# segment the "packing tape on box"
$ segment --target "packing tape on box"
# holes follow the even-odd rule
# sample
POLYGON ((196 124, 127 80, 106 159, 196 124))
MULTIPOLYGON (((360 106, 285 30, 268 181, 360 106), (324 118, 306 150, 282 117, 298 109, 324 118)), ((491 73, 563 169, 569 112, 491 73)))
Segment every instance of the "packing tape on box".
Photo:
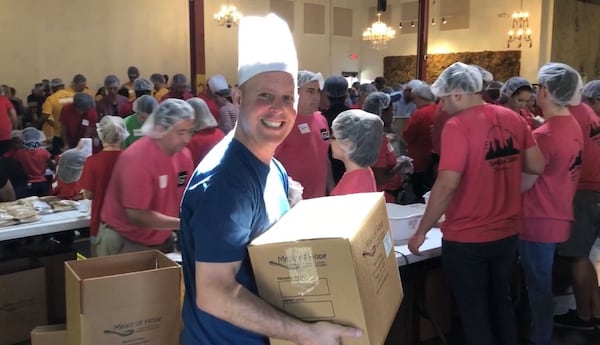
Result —
POLYGON ((298 295, 303 296, 308 294, 319 285, 319 277, 316 265, 321 260, 326 258, 316 257, 313 253, 311 247, 299 247, 296 246, 292 247, 286 248, 285 253, 285 263, 270 261, 269 264, 280 266, 288 270, 291 285, 297 290, 298 295))

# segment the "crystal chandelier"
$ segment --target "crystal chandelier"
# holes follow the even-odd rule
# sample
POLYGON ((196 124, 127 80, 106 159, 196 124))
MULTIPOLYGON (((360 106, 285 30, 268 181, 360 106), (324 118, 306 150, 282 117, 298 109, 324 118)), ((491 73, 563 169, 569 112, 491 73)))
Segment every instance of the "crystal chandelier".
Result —
POLYGON ((374 49, 381 49, 385 47, 388 41, 394 38, 396 33, 395 30, 388 26, 380 20, 381 13, 377 13, 377 21, 375 22, 363 32, 362 36, 364 41, 370 41, 374 49))
POLYGON ((237 25, 242 17, 242 14, 237 10, 235 6, 230 5, 228 0, 227 5, 222 6, 219 12, 214 15, 214 18, 220 26, 225 26, 230 29, 232 26, 237 25))
POLYGON ((507 48, 510 48, 510 44, 514 42, 518 42, 517 48, 522 48, 522 42, 528 42, 531 49, 532 45, 532 40, 531 36, 532 32, 529 26, 529 12, 522 12, 522 0, 521 1, 521 11, 512 13, 512 27, 508 33, 507 48))

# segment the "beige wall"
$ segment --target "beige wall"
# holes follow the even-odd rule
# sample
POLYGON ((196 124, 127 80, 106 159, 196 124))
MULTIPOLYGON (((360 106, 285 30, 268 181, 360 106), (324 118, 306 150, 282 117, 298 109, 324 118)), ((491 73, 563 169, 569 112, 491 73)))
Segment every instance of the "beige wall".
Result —
POLYGON ((87 77, 89 86, 94 89, 98 88, 107 74, 117 74, 122 82, 126 81, 126 68, 131 65, 137 65, 144 78, 155 72, 168 74, 181 73, 190 74, 189 51, 188 0, 104 0, 100 1, 84 0, 0 0, 0 22, 2 26, 0 33, 0 82, 16 87, 19 97, 26 98, 33 84, 44 78, 61 77, 67 84, 76 73, 82 73, 87 77))

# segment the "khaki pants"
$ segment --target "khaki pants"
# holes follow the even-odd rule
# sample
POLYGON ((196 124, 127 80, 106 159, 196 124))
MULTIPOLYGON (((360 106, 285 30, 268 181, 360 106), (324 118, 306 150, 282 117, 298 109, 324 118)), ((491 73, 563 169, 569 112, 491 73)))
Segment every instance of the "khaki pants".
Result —
POLYGON ((157 249, 165 253, 169 253, 173 251, 174 247, 173 238, 171 235, 162 245, 148 246, 133 242, 125 238, 101 221, 98 233, 92 246, 95 246, 95 256, 103 256, 114 255, 123 253, 136 252, 157 249))

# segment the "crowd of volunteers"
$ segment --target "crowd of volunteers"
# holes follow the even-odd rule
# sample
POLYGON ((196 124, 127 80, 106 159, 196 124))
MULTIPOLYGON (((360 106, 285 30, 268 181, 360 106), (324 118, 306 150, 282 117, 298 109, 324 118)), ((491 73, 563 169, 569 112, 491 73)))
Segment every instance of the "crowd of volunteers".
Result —
POLYGON ((542 66, 534 83, 517 76, 501 82, 483 67, 456 62, 445 69, 431 85, 419 79, 389 86, 383 76, 370 83, 348 85, 347 78, 299 69, 295 46, 287 24, 276 15, 244 17, 240 23, 237 85, 231 86, 222 74, 211 75, 199 96, 191 95, 186 75, 166 76, 156 72, 145 79, 137 67, 127 69, 128 81, 123 85, 115 74, 106 76, 103 87, 95 93, 88 88, 84 75, 76 74, 67 86, 59 77, 35 85, 25 104, 9 86, 0 87, 0 202, 31 196, 55 195, 69 200, 92 199, 90 237, 93 255, 102 256, 149 249, 173 252, 175 235, 182 254, 185 291, 181 344, 267 344, 267 337, 287 339, 301 345, 338 344, 342 337, 361 337, 361 330, 328 322, 306 323, 285 314, 258 298, 246 247, 249 242, 265 231, 292 207, 290 194, 301 192, 304 199, 367 192, 384 192, 386 203, 422 203, 425 192, 431 192, 426 210, 415 234, 409 240, 409 250, 418 255, 427 233, 443 215, 442 265, 453 294, 467 345, 518 344, 517 323, 510 289, 517 261, 526 281, 532 344, 551 345, 554 325, 589 331, 600 327, 600 288, 589 255, 600 228, 600 79, 584 84, 578 72, 568 65, 552 62, 542 66), (553 315, 552 267, 556 255, 569 261, 576 309, 562 315, 553 315))

